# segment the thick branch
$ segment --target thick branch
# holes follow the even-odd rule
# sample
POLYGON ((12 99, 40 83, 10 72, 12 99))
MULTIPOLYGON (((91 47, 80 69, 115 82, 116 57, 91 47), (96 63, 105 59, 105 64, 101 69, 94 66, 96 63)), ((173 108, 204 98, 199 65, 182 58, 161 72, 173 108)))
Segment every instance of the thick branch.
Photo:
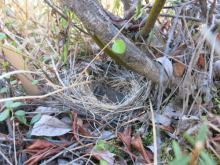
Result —
MULTIPOLYGON (((84 25, 88 30, 88 31, 97 44, 102 48, 111 41, 113 37, 117 34, 118 30, 114 25, 109 18, 101 8, 97 0, 60 0, 64 5, 68 6, 70 10, 74 12, 81 20, 84 25)), ((119 34, 118 38, 124 41, 126 45, 126 50, 124 54, 119 55, 115 53, 109 47, 104 51, 109 55, 118 63, 136 72, 157 83, 159 82, 160 78, 160 67, 161 67, 158 63, 153 61, 147 57, 147 55, 140 51, 140 49, 127 38, 123 34, 119 34)), ((164 81, 168 81, 167 75, 164 76, 164 81)))
POLYGON ((154 27, 156 21, 160 13, 163 8, 164 4, 165 4, 166 0, 156 0, 152 8, 145 24, 141 32, 142 36, 145 38, 147 38, 149 34, 154 27))

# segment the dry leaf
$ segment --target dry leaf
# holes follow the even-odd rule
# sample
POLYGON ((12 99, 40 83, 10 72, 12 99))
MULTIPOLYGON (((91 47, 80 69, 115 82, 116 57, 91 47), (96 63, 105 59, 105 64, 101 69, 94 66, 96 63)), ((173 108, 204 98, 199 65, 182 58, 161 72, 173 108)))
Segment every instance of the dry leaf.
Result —
POLYGON ((131 137, 128 135, 126 135, 120 132, 116 132, 122 139, 126 146, 129 152, 130 151, 131 153, 131 137))
POLYGON ((32 129, 31 135, 40 136, 59 136, 65 134, 70 131, 72 130, 70 126, 69 125, 54 117, 46 115, 43 115, 39 121, 34 124, 33 131, 32 129))
POLYGON ((183 75, 185 68, 184 64, 180 63, 181 62, 177 62, 173 64, 173 72, 174 76, 179 77, 181 77, 183 75))
POLYGON ((204 58, 202 53, 200 53, 199 56, 199 65, 201 69, 204 69, 205 65, 205 63, 204 58))
POLYGON ((133 147, 137 149, 146 161, 147 163, 151 163, 151 162, 147 154, 146 153, 145 149, 142 142, 141 138, 139 134, 132 134, 134 135, 136 139, 131 142, 131 143, 133 146, 133 147))
POLYGON ((161 64, 164 68, 169 77, 172 78, 173 76, 173 67, 171 61, 166 57, 160 57, 156 59, 157 61, 161 63, 161 64))
MULTIPOLYGON (((28 70, 23 58, 20 54, 16 52, 16 49, 12 46, 8 45, 4 45, 4 47, 2 47, 4 54, 13 66, 14 66, 19 70, 28 70)), ((28 74, 27 72, 26 77, 25 76, 21 74, 17 74, 17 75, 21 82, 23 86, 28 95, 35 95, 40 92, 39 91, 37 87, 37 86, 31 84, 33 83, 29 80, 33 80, 33 78, 29 72, 28 74), (25 78, 28 77, 29 79, 25 78)))
POLYGON ((185 44, 182 44, 176 49, 172 52, 171 51, 170 56, 172 56, 173 57, 178 55, 182 53, 187 47, 188 46, 184 43, 185 44))

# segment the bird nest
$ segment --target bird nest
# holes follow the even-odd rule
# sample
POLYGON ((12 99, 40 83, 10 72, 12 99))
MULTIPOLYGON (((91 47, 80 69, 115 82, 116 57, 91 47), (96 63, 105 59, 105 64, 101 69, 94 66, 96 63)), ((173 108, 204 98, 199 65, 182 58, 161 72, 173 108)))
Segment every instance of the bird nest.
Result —
MULTIPOLYGON (((66 91, 60 97, 72 107, 79 109, 79 111, 89 112, 93 114, 101 116, 103 118, 110 119, 118 113, 121 112, 138 109, 143 106, 148 96, 150 88, 150 83, 145 80, 141 80, 140 76, 119 66, 112 61, 105 63, 97 61, 92 64, 84 75, 80 79, 77 83, 88 82, 87 84, 77 86, 66 91)), ((72 85, 77 78, 88 63, 80 60, 78 60, 75 64, 73 68, 64 72, 62 80, 65 85, 68 86, 72 85)))

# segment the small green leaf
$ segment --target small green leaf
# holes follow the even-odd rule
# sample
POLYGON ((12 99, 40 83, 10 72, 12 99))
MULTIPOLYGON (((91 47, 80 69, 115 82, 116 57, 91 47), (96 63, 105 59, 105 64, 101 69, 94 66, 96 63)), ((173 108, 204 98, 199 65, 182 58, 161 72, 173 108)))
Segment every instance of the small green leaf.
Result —
POLYGON ((17 43, 15 42, 11 42, 10 45, 17 45, 17 43))
POLYGON ((23 110, 19 110, 15 112, 15 115, 18 116, 25 116, 25 111, 23 110))
POLYGON ((181 158, 182 154, 181 149, 178 143, 174 140, 173 139, 172 144, 175 156, 177 159, 181 158))
POLYGON ((39 60, 42 62, 44 61, 44 59, 42 55, 38 55, 39 60))
POLYGON ((7 93, 8 89, 8 88, 5 87, 1 89, 0 91, 1 95, 3 93, 7 93))
POLYGON ((100 160, 100 165, 109 165, 109 163, 103 160, 100 160))
POLYGON ((31 124, 33 124, 40 120, 41 116, 42 116, 40 112, 39 114, 35 115, 32 119, 30 123, 31 124))
MULTIPOLYGON (((10 79, 10 76, 5 76, 5 79, 10 79)), ((3 72, 2 75, 6 74, 6 72, 3 72)))
POLYGON ((81 55, 84 56, 86 55, 86 51, 83 49, 81 49, 81 55))
POLYGON ((4 33, 0 33, 0 39, 7 39, 7 37, 4 33))
POLYGON ((198 134, 196 140, 197 141, 201 141, 205 142, 206 137, 208 132, 208 127, 207 123, 203 123, 198 132, 198 134))
POLYGON ((112 50, 116 53, 120 54, 124 53, 126 49, 126 45, 125 45, 124 41, 120 40, 118 40, 114 42, 112 46, 112 50))
POLYGON ((105 142, 106 144, 106 141, 104 140, 99 140, 95 146, 93 148, 97 150, 104 150, 106 146, 105 142))
POLYGON ((15 119, 15 116, 12 116, 10 119, 11 121, 15 119))
POLYGON ((32 80, 32 85, 37 85, 39 83, 38 80, 34 80, 33 82, 32 80))
POLYGON ((220 108, 220 104, 218 104, 218 108, 220 108))
POLYGON ((216 165, 214 161, 212 159, 210 155, 204 151, 203 150, 200 154, 201 158, 203 159, 205 164, 208 165, 216 165))
POLYGON ((196 142, 189 134, 185 133, 184 136, 190 144, 194 147, 196 143, 196 142))
POLYGON ((26 133, 26 137, 27 139, 31 139, 31 134, 32 130, 30 130, 26 133))
POLYGON ((25 116, 25 111, 21 110, 19 110, 15 112, 16 117, 21 121, 25 123, 27 122, 27 120, 25 116))
POLYGON ((8 109, 4 110, 0 115, 0 121, 2 121, 6 120, 9 116, 10 110, 8 109))
POLYGON ((136 20, 141 17, 142 14, 141 9, 142 6, 141 3, 138 3, 137 7, 136 5, 136 9, 135 14, 136 12, 134 20, 136 20))
POLYGON ((13 101, 9 100, 10 101, 6 101, 5 104, 6 107, 10 107, 11 104, 13 104, 13 101))
POLYGON ((175 159, 170 163, 167 165, 186 165, 190 162, 191 158, 191 156, 189 155, 184 155, 186 156, 182 156, 178 159, 175 159))
POLYGON ((217 88, 213 87, 211 87, 211 89, 213 92, 217 92, 217 88))
POLYGON ((14 80, 9 83, 12 85, 14 85, 17 81, 18 80, 14 80))
POLYGON ((21 102, 16 102, 12 103, 9 107, 12 108, 16 108, 20 106, 21 104, 21 102))
POLYGON ((8 66, 9 63, 8 62, 4 62, 3 64, 3 68, 4 67, 8 66))
POLYGON ((19 46, 15 49, 19 52, 23 49, 21 46, 19 46))
POLYGON ((220 104, 220 101, 216 98, 214 98, 215 101, 219 104, 220 104))
POLYGON ((19 90, 23 92, 24 90, 22 86, 22 85, 19 84, 18 87, 19 90))
POLYGON ((25 116, 16 116, 18 119, 19 120, 24 123, 26 124, 27 120, 25 116))
POLYGON ((105 144, 107 142, 104 140, 98 140, 97 144, 99 145, 100 144, 105 144))

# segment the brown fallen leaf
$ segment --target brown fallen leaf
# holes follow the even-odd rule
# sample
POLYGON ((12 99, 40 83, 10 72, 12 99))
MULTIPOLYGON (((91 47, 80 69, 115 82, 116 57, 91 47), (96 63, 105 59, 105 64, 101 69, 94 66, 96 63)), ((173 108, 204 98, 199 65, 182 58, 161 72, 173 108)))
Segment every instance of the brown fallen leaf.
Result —
POLYGON ((205 65, 205 61, 202 53, 200 53, 199 56, 199 65, 201 69, 204 69, 205 65))
POLYGON ((78 119, 77 114, 75 111, 72 111, 73 118, 74 120, 72 126, 74 136, 79 143, 84 146, 84 144, 80 141, 79 136, 77 130, 77 123, 78 119))
POLYGON ((173 64, 173 72, 174 76, 179 77, 181 77, 183 75, 185 68, 184 64, 180 63, 181 62, 177 62, 173 64))
POLYGON ((131 153, 131 137, 128 135, 126 135, 120 132, 116 132, 118 136, 119 135, 121 137, 126 146, 129 152, 130 151, 131 153))
POLYGON ((131 143, 135 149, 137 149, 149 165, 151 162, 146 152, 142 142, 141 138, 139 134, 132 134, 134 135, 136 139, 131 142, 131 143))
POLYGON ((220 134, 217 135, 217 136, 212 139, 216 142, 220 142, 220 134))
POLYGON ((185 43, 181 45, 176 49, 172 52, 171 51, 170 56, 174 57, 182 53, 187 47, 187 45, 185 43))
MULTIPOLYGON (((3 49, 2 47, 5 56, 7 57, 11 64, 17 68, 19 70, 28 70, 27 66, 26 66, 23 58, 20 54, 16 52, 17 50, 13 46, 9 45, 4 45, 3 49)), ((40 92, 37 86, 33 85, 31 81, 33 81, 34 80, 31 74, 29 73, 27 73, 25 77, 23 74, 17 74, 17 75, 21 82, 23 87, 29 96, 30 95, 35 95, 40 92)))

